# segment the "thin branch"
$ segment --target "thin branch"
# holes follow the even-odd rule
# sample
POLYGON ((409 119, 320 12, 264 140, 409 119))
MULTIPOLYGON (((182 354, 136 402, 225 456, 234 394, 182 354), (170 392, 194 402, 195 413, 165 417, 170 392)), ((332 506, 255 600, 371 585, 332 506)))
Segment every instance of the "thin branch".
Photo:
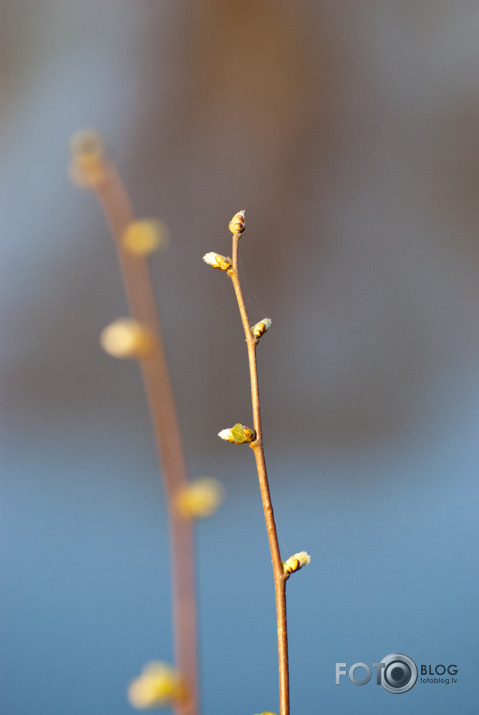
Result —
POLYGON ((113 163, 107 159, 103 159, 103 179, 94 187, 114 239, 130 310, 133 318, 154 333, 157 348, 152 356, 139 361, 150 411, 167 500, 170 526, 172 576, 173 584, 173 612, 176 665, 188 685, 188 701, 174 705, 175 715, 198 715, 198 681, 193 529, 192 522, 181 515, 175 507, 174 501, 178 490, 187 485, 187 476, 175 403, 164 349, 162 336, 148 264, 145 257, 132 255, 123 250, 121 241, 126 228, 135 218, 128 195, 113 163))
POLYGON ((269 486, 263 447, 256 352, 257 338, 253 337, 238 273, 238 264, 239 244, 241 237, 241 231, 233 232, 232 263, 232 268, 227 271, 232 281, 240 313, 247 344, 251 389, 253 419, 256 438, 250 445, 254 452, 265 519, 273 566, 276 604, 279 672, 280 715, 289 715, 290 710, 289 697, 289 672, 286 597, 286 582, 289 576, 284 571, 281 558, 269 486))

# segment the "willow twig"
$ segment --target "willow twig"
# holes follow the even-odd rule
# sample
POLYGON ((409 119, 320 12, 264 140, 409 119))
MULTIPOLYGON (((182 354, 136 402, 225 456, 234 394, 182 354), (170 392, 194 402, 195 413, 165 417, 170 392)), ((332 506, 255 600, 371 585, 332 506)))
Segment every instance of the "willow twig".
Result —
POLYGON ((279 673, 280 715, 289 715, 290 710, 289 699, 289 674, 286 593, 286 582, 289 576, 284 570, 281 558, 267 473, 263 446, 258 377, 256 354, 256 348, 259 338, 254 336, 250 324, 238 272, 238 263, 239 245, 244 225, 244 211, 235 216, 230 224, 233 235, 232 260, 231 268, 227 271, 232 281, 244 330, 247 346, 251 387, 251 394, 254 429, 257 437, 249 444, 254 452, 255 457, 273 567, 276 603, 279 673), (235 220, 238 216, 242 216, 243 221, 239 219, 235 220))
POLYGON ((198 681, 193 529, 192 521, 182 515, 176 507, 175 500, 181 489, 187 486, 187 475, 176 408, 164 349, 161 329, 148 264, 145 256, 132 254, 125 250, 122 243, 125 231, 135 218, 130 200, 113 162, 98 151, 93 137, 94 146, 84 150, 85 140, 77 158, 80 167, 73 165, 73 178, 94 190, 102 208, 115 244, 131 315, 140 324, 153 336, 155 348, 152 354, 139 361, 150 412, 166 495, 169 516, 171 561, 173 588, 173 623, 176 665, 186 684, 186 697, 173 704, 175 715, 198 715, 198 681))

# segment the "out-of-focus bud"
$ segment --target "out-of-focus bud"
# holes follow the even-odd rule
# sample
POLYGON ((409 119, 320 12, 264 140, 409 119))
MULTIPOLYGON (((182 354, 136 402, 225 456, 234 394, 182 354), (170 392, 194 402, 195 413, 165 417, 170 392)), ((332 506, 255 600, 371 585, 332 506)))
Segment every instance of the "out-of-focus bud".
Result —
POLYGON ((131 222, 124 231, 122 239, 122 245, 125 251, 136 256, 146 256, 157 250, 166 248, 168 241, 168 234, 166 226, 163 222, 153 219, 142 219, 131 222))
POLYGON ((209 252, 203 256, 204 262, 216 269, 223 271, 227 271, 232 267, 232 263, 230 258, 213 252, 209 252))
POLYGON ((103 140, 99 134, 93 130, 85 129, 74 134, 70 141, 71 161, 69 167, 69 176, 73 183, 83 188, 94 188, 100 184, 104 179, 105 175, 104 150, 103 140))
POLYGON ((254 337, 258 339, 270 328, 272 324, 272 320, 268 318, 264 318, 264 319, 260 321, 251 327, 251 330, 254 337))
POLYGON ((131 682, 128 689, 128 698, 131 705, 137 709, 153 709, 163 707, 170 707, 176 703, 185 700, 187 693, 186 686, 180 674, 164 662, 151 662, 145 666, 140 676, 131 682))
POLYGON ((304 550, 291 556, 284 562, 282 563, 284 572, 287 574, 290 574, 300 569, 306 565, 310 563, 311 558, 304 550))
POLYGON ((250 443, 254 441, 256 437, 255 430, 238 423, 231 428, 224 429, 218 433, 218 436, 225 441, 237 444, 250 443))
POLYGON ((151 356, 155 350, 156 344, 154 336, 147 327, 130 318, 122 318, 117 320, 105 327, 100 336, 100 343, 104 350, 113 357, 123 359, 141 359, 151 356))
POLYGON ((80 155, 103 156, 104 152, 104 143, 100 134, 94 130, 90 129, 83 129, 76 132, 70 139, 70 151, 73 156, 80 155))
POLYGON ((240 234, 244 231, 245 227, 245 210, 242 210, 234 215, 230 222, 228 227, 230 231, 234 234, 240 234))
POLYGON ((176 496, 176 505, 182 516, 188 519, 196 519, 209 517, 217 510, 222 500, 224 490, 222 485, 219 481, 212 478, 201 478, 192 482, 178 492, 176 496))

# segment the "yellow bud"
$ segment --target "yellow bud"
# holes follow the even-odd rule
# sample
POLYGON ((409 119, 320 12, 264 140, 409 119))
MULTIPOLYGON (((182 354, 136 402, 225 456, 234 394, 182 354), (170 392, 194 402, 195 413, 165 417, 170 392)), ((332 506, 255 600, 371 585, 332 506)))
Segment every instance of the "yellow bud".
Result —
POLYGON ((230 222, 228 227, 230 231, 234 234, 240 234, 244 231, 245 227, 245 211, 243 210, 234 215, 230 222))
POLYGON ((215 252, 209 252, 203 256, 203 260, 209 265, 216 269, 223 271, 229 270, 232 266, 231 258, 223 256, 224 255, 213 253, 215 252))
POLYGON ((131 682, 128 689, 128 698, 132 706, 138 709, 168 707, 186 698, 187 692, 185 684, 179 673, 168 665, 161 662, 151 662, 145 666, 140 676, 131 682))
POLYGON ((258 339, 271 327, 272 323, 271 319, 265 318, 261 321, 260 321, 251 327, 251 330, 254 337, 258 339))
POLYGON ((256 436, 254 429, 252 429, 239 423, 238 423, 231 428, 224 429, 217 434, 221 439, 236 444, 250 443, 255 440, 256 436))
POLYGON ((284 572, 287 574, 290 574, 300 569, 306 565, 310 563, 311 558, 306 552, 302 551, 295 554, 289 557, 286 562, 282 562, 284 572))
POLYGON ((104 149, 103 141, 99 134, 91 130, 81 130, 73 135, 70 141, 70 149, 72 157, 69 167, 69 176, 73 183, 83 188, 93 188, 102 182, 105 176, 104 149))
POLYGON ((161 248, 166 248, 168 241, 168 236, 166 226, 163 222, 152 219, 143 219, 141 220, 136 220, 129 224, 123 233, 122 244, 126 252, 138 256, 146 256, 161 248))
POLYGON ((222 500, 224 490, 222 484, 218 481, 212 478, 202 478, 194 481, 187 486, 180 490, 176 496, 176 505, 182 516, 188 519, 192 519, 205 518, 211 516, 218 508, 222 500))
POLYGON ((123 359, 139 359, 151 356, 155 350, 156 344, 154 336, 147 327, 130 318, 122 318, 117 320, 105 327, 100 336, 100 343, 104 350, 113 357, 123 359))

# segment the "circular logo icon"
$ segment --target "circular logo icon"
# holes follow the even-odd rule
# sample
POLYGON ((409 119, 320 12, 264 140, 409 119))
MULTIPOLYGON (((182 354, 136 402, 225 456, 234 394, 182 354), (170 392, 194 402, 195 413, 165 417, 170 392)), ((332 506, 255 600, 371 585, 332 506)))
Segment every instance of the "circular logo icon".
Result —
POLYGON ((388 654, 381 662, 385 664, 381 671, 381 686, 390 692, 399 694, 407 692, 415 685, 418 675, 418 670, 416 664, 409 656, 398 653, 388 654))

